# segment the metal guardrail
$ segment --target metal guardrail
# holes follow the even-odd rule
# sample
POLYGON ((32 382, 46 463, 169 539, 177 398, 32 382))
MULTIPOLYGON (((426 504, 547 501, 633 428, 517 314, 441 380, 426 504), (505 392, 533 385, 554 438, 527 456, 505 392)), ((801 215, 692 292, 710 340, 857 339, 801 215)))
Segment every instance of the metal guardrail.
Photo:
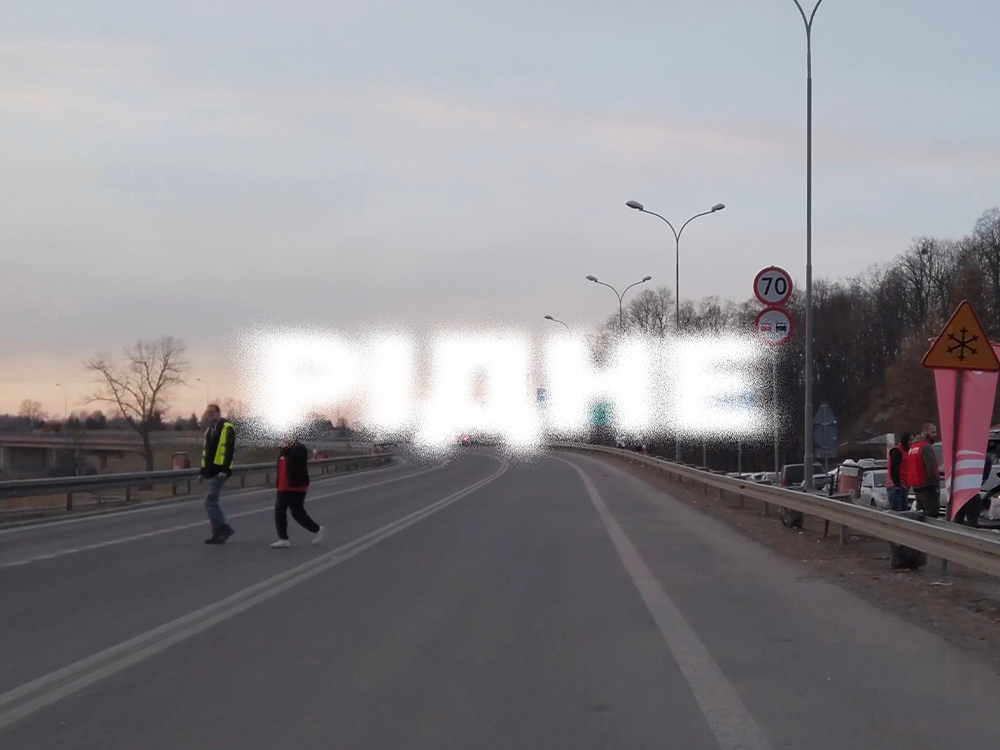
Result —
MULTIPOLYGON (((181 485, 186 485, 185 494, 190 494, 192 482, 200 477, 199 469, 184 469, 147 472, 137 472, 84 476, 0 481, 0 500, 66 494, 66 510, 73 510, 74 494, 100 492, 104 490, 125 488, 125 502, 132 500, 132 490, 138 487, 150 487, 168 484, 172 487, 172 495, 178 495, 181 485)), ((308 465, 319 468, 319 475, 325 475, 360 468, 382 465, 391 461, 394 454, 390 451, 311 460, 308 465)), ((265 474, 265 485, 276 471, 275 462, 233 466, 233 478, 238 479, 240 487, 245 487, 247 478, 256 474, 265 474)))
POLYGON ((832 522, 866 535, 914 548, 930 555, 996 576, 1000 576, 1000 538, 995 534, 934 519, 915 520, 901 515, 800 491, 758 484, 748 480, 732 478, 693 468, 662 459, 608 447, 574 443, 552 443, 552 448, 606 454, 655 469, 674 478, 679 483, 702 487, 706 494, 711 490, 717 491, 720 497, 748 498, 832 522))

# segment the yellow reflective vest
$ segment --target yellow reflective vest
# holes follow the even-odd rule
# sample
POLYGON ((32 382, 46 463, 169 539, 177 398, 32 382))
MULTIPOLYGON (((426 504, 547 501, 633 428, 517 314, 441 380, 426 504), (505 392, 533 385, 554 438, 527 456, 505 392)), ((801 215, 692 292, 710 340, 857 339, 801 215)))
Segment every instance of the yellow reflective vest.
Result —
POLYGON ((231 422, 224 419, 220 419, 208 427, 205 436, 205 442, 202 455, 201 472, 204 477, 211 477, 223 472, 227 475, 231 474, 235 445, 235 430, 231 422))

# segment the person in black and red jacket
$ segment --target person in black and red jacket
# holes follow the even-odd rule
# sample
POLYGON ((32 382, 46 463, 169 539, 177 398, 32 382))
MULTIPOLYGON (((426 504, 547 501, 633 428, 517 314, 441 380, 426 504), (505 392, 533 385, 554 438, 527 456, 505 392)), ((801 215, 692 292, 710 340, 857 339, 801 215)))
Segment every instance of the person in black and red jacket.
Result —
POLYGON ((310 479, 308 471, 308 453, 306 447, 294 437, 289 436, 284 441, 280 449, 277 467, 275 514, 275 525, 279 539, 271 544, 271 548, 286 548, 291 546, 288 536, 287 514, 290 510, 292 518, 301 526, 313 534, 313 543, 317 544, 323 539, 323 527, 319 526, 306 512, 304 505, 310 479))

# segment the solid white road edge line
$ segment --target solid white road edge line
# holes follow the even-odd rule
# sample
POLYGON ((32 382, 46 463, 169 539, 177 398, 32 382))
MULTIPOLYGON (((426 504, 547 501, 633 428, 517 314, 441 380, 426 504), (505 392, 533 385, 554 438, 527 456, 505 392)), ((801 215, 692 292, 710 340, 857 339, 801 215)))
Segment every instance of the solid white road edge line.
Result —
POLYGON ((705 645, 649 569, 624 531, 613 516, 587 473, 573 462, 558 456, 552 457, 569 465, 579 474, 594 505, 627 571, 680 668, 721 750, 772 750, 771 744, 729 680, 718 665, 705 645))
POLYGON ((221 601, 198 610, 0 695, 0 708, 25 700, 0 714, 0 729, 96 682, 113 675, 244 611, 336 566, 369 548, 449 506, 498 478, 508 470, 509 462, 502 460, 500 469, 486 478, 301 565, 245 589, 221 601))

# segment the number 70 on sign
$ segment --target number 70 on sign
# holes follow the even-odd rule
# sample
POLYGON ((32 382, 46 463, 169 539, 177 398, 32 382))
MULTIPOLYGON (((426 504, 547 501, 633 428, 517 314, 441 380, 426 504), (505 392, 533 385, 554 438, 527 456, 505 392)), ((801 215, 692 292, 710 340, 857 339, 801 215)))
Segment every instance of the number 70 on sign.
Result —
POLYGON ((791 296, 793 287, 790 275, 784 270, 775 266, 764 269, 757 274, 754 283, 754 293, 758 300, 765 305, 771 307, 784 305, 791 296))

